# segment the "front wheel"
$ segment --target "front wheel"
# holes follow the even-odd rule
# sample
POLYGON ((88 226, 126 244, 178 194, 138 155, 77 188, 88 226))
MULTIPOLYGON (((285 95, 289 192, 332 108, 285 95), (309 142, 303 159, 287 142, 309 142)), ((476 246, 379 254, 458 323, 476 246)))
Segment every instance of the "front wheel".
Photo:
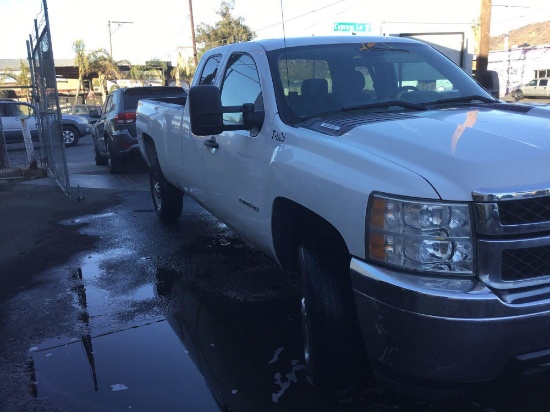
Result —
POLYGON ((347 252, 337 246, 337 241, 331 242, 321 236, 310 235, 305 237, 299 246, 298 251, 301 282, 301 302, 302 328, 305 364, 309 380, 316 386, 332 389, 340 389, 358 381, 366 365, 365 357, 351 284, 349 269, 350 258, 347 252))
POLYGON ((154 207, 157 214, 162 221, 166 223, 172 223, 179 219, 182 213, 183 201, 183 193, 178 189, 166 181, 157 158, 153 163, 150 170, 150 188, 154 207))
POLYGON ((68 125, 63 125, 63 139, 65 146, 66 147, 70 147, 74 146, 78 143, 80 136, 79 132, 78 131, 75 127, 68 125))
POLYGON ((517 90, 513 92, 513 96, 516 101, 524 98, 524 94, 521 90, 517 90))

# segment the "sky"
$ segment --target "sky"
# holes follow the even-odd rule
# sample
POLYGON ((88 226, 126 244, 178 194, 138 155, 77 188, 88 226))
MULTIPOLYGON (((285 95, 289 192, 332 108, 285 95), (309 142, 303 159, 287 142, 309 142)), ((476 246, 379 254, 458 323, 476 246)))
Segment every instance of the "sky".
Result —
MULTIPOLYGON (((146 60, 157 59, 175 62, 179 52, 186 56, 192 56, 189 0, 159 0, 148 2, 129 0, 46 0, 55 59, 74 59, 74 52, 72 46, 75 40, 83 39, 87 52, 102 48, 109 51, 112 43, 112 55, 115 60, 128 60, 134 64, 144 64, 146 60)), ((378 35, 386 32, 435 31, 459 31, 463 27, 473 24, 479 16, 480 0, 462 0, 458 2, 441 0, 389 0, 384 2, 363 0, 318 0, 314 2, 303 0, 236 0, 233 15, 244 18, 244 23, 257 33, 257 38, 289 37, 319 35, 348 35, 352 33, 335 31, 335 23, 363 23, 366 31, 361 33, 378 35)), ((42 15, 43 0, 0 0, 0 16, 2 20, 0 27, 0 59, 23 59, 27 57, 26 42, 34 31, 34 20, 42 15)), ((546 0, 493 0, 491 27, 491 36, 535 22, 550 20, 550 3, 546 0)), ((220 18, 215 12, 220 8, 221 0, 194 0, 192 5, 195 27, 202 23, 213 25, 220 18)))

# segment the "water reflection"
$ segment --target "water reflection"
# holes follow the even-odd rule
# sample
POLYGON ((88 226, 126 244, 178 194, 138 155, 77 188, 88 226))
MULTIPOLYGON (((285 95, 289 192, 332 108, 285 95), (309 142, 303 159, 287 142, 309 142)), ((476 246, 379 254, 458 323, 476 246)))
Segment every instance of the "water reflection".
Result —
POLYGON ((159 296, 169 299, 177 310, 166 315, 168 322, 185 347, 181 350, 187 352, 199 369, 221 409, 225 411, 258 411, 281 410, 290 411, 325 410, 324 401, 318 398, 314 388, 307 382, 302 354, 302 344, 299 323, 299 307, 294 296, 278 296, 258 302, 207 293, 186 283, 178 273, 165 269, 158 269, 156 290, 159 296))

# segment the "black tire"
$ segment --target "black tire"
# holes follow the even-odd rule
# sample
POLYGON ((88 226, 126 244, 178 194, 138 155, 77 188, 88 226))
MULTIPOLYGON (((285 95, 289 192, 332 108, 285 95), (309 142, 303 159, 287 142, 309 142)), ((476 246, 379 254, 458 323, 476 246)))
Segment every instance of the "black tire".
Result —
POLYGON ((70 147, 74 146, 78 143, 80 136, 79 132, 78 131, 74 126, 68 125, 63 125, 63 139, 65 147, 70 147))
POLYGON ((106 165, 108 164, 108 158, 99 153, 99 152, 95 143, 94 144, 94 154, 95 164, 99 166, 106 165))
POLYGON ((172 223, 178 220, 182 213, 183 201, 183 193, 178 189, 166 181, 161 169, 158 159, 152 163, 150 170, 150 188, 154 207, 157 214, 163 223, 172 223))
POLYGON ((524 98, 524 94, 521 90, 517 90, 513 92, 513 96, 516 101, 520 100, 524 98))
POLYGON ((332 390, 340 389, 358 382, 364 376, 370 375, 370 371, 367 367, 364 347, 362 341, 349 272, 350 257, 345 249, 337 246, 338 241, 329 241, 320 234, 304 237, 298 249, 299 267, 301 282, 301 293, 302 331, 304 347, 304 357, 308 378, 315 386, 332 390))
POLYGON ((111 174, 118 174, 122 173, 125 169, 125 164, 124 160, 114 154, 114 150, 113 150, 111 145, 107 143, 108 154, 107 159, 107 163, 108 169, 111 174))

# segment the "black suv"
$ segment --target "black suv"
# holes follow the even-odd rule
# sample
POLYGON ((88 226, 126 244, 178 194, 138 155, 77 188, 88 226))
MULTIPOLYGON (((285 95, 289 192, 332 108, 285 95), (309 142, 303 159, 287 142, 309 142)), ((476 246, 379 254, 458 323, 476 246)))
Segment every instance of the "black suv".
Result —
POLYGON ((108 165, 111 174, 124 172, 125 161, 141 158, 136 133, 136 110, 140 99, 171 97, 186 97, 187 93, 180 87, 168 86, 149 86, 147 87, 134 87, 117 89, 108 95, 93 129, 94 151, 96 165, 108 165))

